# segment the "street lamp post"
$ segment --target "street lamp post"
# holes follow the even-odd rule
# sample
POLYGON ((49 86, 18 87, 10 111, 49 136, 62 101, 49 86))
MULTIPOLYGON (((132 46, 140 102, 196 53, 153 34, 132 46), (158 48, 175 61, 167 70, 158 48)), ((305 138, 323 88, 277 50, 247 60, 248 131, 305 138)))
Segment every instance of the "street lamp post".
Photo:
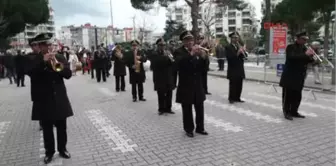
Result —
MULTIPOLYGON (((335 19, 334 17, 331 22, 332 22, 332 30, 333 44, 334 46, 332 60, 332 64, 336 65, 335 64, 336 52, 335 53, 336 49, 336 41, 334 33, 335 33, 334 27, 335 29, 335 24, 336 14, 334 14, 335 19)), ((332 68, 332 75, 331 84, 334 85, 335 85, 335 76, 336 72, 335 69, 336 71, 335 67, 333 70, 332 68)))
POLYGON ((112 41, 114 44, 115 40, 114 32, 113 17, 113 11, 112 0, 110 0, 110 13, 111 21, 112 35, 112 41))

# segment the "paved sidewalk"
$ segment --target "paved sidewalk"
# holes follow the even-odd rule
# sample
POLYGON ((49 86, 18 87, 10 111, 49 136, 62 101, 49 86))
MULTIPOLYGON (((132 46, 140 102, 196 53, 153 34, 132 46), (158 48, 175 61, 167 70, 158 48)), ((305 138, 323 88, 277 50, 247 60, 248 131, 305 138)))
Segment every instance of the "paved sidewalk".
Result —
MULTIPOLYGON (((210 133, 209 137, 195 134, 195 138, 187 138, 182 128, 182 116, 180 104, 173 103, 174 115, 157 116, 157 96, 153 88, 152 73, 147 71, 147 79, 144 85, 146 102, 132 102, 130 84, 126 85, 126 92, 115 92, 114 87, 114 77, 108 78, 107 83, 98 83, 87 75, 83 76, 81 74, 66 81, 68 94, 74 110, 75 116, 68 119, 68 149, 72 155, 71 159, 62 159, 56 154, 50 166, 213 166, 335 166, 335 95, 317 93, 318 101, 307 97, 307 92, 303 93, 304 99, 300 108, 300 113, 306 115, 307 119, 284 120, 281 109, 281 94, 272 92, 266 94, 267 86, 253 82, 244 82, 243 96, 245 103, 231 105, 227 102, 228 80, 216 77, 209 77, 209 90, 213 95, 208 96, 205 105, 205 128, 210 133)), ((42 136, 37 123, 30 120, 31 116, 30 86, 27 78, 27 87, 19 88, 6 82, 0 83, 0 166, 36 166, 43 165, 42 160, 44 153, 42 136)))

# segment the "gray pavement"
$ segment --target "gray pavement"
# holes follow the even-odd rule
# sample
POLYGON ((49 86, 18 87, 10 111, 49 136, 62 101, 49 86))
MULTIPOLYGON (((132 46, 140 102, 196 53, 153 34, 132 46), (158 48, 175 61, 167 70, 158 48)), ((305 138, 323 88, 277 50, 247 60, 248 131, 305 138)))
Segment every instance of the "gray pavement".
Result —
MULTIPOLYGON (((315 100, 308 98, 302 104, 300 112, 306 115, 307 119, 284 120, 281 111, 281 94, 273 92, 266 93, 268 86, 254 82, 244 82, 243 97, 247 103, 230 105, 227 101, 228 83, 226 79, 215 77, 209 77, 209 91, 214 94, 207 97, 205 104, 205 126, 210 135, 206 136, 196 135, 195 139, 186 137, 182 129, 182 123, 181 110, 179 104, 174 104, 175 115, 169 115, 157 116, 157 99, 156 94, 153 90, 152 73, 148 71, 144 94, 148 101, 133 103, 131 99, 130 87, 128 83, 126 92, 118 93, 114 91, 114 78, 109 78, 107 83, 98 83, 87 76, 78 75, 66 82, 69 96, 76 116, 68 118, 68 150, 72 153, 72 158, 68 160, 62 159, 55 155, 54 161, 48 165, 81 166, 158 166, 169 165, 176 166, 180 165, 189 166, 207 165, 228 166, 291 166, 335 166, 335 96, 326 94, 316 94, 319 99, 315 100)), ((14 85, 8 85, 7 80, 1 80, 0 85, 0 166, 32 166, 43 165, 42 160, 44 154, 42 136, 38 129, 38 122, 31 121, 30 85, 24 88, 18 88, 14 85)), ((304 91, 304 96, 308 95, 304 91)))
MULTIPOLYGON (((263 63, 260 63, 258 67, 255 62, 249 62, 245 64, 246 79, 248 80, 255 81, 272 83, 277 84, 279 83, 280 79, 281 78, 276 75, 276 69, 265 68, 263 67, 263 63)), ((309 71, 305 82, 305 86, 306 88, 310 88, 319 91, 328 91, 334 93, 335 93, 335 85, 331 85, 331 73, 326 71, 320 73, 320 78, 321 84, 315 84, 314 76, 313 75, 312 71, 309 71)), ((227 63, 225 66, 225 71, 217 71, 218 67, 217 68, 217 63, 213 62, 212 62, 210 66, 210 68, 214 71, 210 71, 209 74, 213 76, 223 77, 227 77, 226 76, 227 63)))

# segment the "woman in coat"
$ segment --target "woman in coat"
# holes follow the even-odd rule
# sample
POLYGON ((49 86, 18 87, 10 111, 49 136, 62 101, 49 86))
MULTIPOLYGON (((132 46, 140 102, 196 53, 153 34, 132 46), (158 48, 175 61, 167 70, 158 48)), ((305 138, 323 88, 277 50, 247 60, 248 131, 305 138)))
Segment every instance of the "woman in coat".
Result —
POLYGON ((71 69, 73 75, 76 75, 77 65, 79 61, 77 56, 73 50, 70 51, 69 59, 68 61, 70 65, 70 69, 71 69))

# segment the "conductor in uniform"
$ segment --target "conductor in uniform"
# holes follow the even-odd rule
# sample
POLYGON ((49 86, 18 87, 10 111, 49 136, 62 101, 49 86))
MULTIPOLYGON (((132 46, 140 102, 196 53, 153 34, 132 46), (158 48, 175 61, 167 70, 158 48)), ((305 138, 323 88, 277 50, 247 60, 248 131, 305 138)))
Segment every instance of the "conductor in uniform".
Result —
POLYGON ((190 31, 185 31, 180 35, 180 39, 183 43, 182 47, 175 50, 174 55, 178 59, 175 59, 177 65, 178 77, 179 80, 178 83, 176 95, 176 102, 181 104, 183 116, 183 127, 185 132, 188 137, 194 137, 194 130, 198 133, 204 135, 208 135, 204 128, 204 102, 206 98, 204 90, 202 83, 202 73, 205 67, 205 66, 201 59, 202 58, 199 53, 199 48, 194 46, 194 38, 190 31), (196 114, 196 130, 194 124, 192 107, 194 106, 196 114))
POLYGON ((60 157, 68 159, 70 158, 70 154, 67 150, 66 146, 67 142, 66 119, 71 116, 73 116, 73 111, 67 95, 64 79, 71 79, 72 73, 64 56, 48 52, 51 45, 48 41, 52 38, 52 34, 42 33, 32 39, 31 44, 38 44, 41 53, 36 53, 35 56, 31 56, 25 60, 27 60, 27 66, 25 66, 25 72, 31 77, 31 95, 33 103, 32 114, 32 120, 37 120, 41 121, 45 153, 44 162, 47 164, 51 162, 55 151, 55 145, 53 127, 55 126, 57 130, 57 147, 60 157), (55 70, 55 64, 58 62, 60 70, 55 70))
POLYGON ((228 99, 230 104, 232 104, 236 102, 245 102, 240 98, 241 96, 243 83, 243 79, 245 79, 244 60, 245 57, 243 48, 240 47, 239 40, 239 34, 236 32, 232 32, 234 33, 229 34, 230 40, 231 38, 231 43, 225 47, 225 54, 227 58, 228 67, 227 72, 227 79, 229 79, 229 92, 228 99))
POLYGON ((302 32, 297 34, 295 43, 291 44, 286 47, 286 60, 282 75, 280 81, 280 85, 283 89, 282 96, 283 111, 285 119, 289 120, 293 120, 293 117, 298 118, 305 118, 305 116, 301 115, 298 111, 301 101, 302 97, 302 91, 304 86, 304 82, 307 74, 307 64, 314 62, 313 56, 315 52, 311 49, 307 49, 305 45, 307 43, 308 37, 306 32, 302 32))
POLYGON ((159 115, 161 115, 165 113, 174 114, 174 113, 171 108, 172 106, 172 92, 175 86, 174 87, 173 77, 173 73, 172 68, 174 61, 172 54, 167 50, 166 49, 166 43, 163 38, 161 38, 156 41, 157 49, 157 50, 153 52, 151 59, 151 64, 153 72, 154 90, 157 91, 158 99, 158 104, 159 110, 158 108, 159 115))
POLYGON ((135 102, 139 99, 141 101, 146 101, 146 100, 143 95, 144 91, 143 84, 145 81, 146 77, 144 68, 143 63, 147 61, 147 59, 141 50, 138 48, 140 44, 138 40, 133 40, 132 42, 131 40, 132 49, 129 51, 125 53, 125 60, 126 64, 129 69, 129 80, 132 87, 132 92, 133 102, 135 102), (137 98, 137 94, 138 96, 139 98, 137 98))

